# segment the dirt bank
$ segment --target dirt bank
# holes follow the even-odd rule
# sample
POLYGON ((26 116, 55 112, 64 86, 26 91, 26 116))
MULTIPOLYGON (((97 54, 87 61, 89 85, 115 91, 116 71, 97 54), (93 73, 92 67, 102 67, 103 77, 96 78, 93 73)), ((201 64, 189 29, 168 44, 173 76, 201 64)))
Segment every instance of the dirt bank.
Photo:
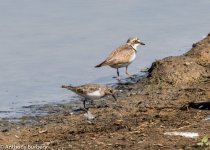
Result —
POLYGON ((112 98, 107 98, 105 102, 96 102, 96 107, 90 109, 91 113, 95 116, 94 120, 89 121, 84 117, 84 113, 80 112, 74 113, 67 113, 63 111, 35 119, 32 124, 26 119, 18 123, 13 123, 2 122, 1 126, 2 132, 0 132, 0 143, 4 145, 41 145, 48 146, 48 149, 113 149, 197 149, 196 144, 205 135, 210 135, 210 120, 205 120, 209 114, 209 110, 199 110, 190 108, 188 104, 191 102, 209 100, 210 98, 210 35, 204 39, 192 45, 192 49, 186 53, 180 56, 171 56, 154 62, 149 70, 149 75, 134 84, 119 84, 117 89, 119 89, 118 96, 118 101, 114 102, 112 98), (173 131, 194 132, 198 133, 200 137, 194 138, 189 138, 178 136, 163 135, 164 133, 173 131))

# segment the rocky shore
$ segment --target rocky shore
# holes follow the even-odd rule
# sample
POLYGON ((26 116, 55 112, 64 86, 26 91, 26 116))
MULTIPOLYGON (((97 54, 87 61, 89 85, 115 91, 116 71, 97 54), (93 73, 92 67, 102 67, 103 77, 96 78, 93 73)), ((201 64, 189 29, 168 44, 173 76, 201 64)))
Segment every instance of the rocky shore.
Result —
POLYGON ((186 53, 180 56, 171 56, 154 62, 148 72, 148 76, 140 80, 136 83, 131 84, 119 84, 116 88, 120 92, 117 92, 118 101, 116 103, 111 97, 97 101, 95 107, 90 108, 90 112, 96 117, 92 120, 88 120, 84 116, 84 112, 69 113, 65 111, 62 111, 41 117, 34 117, 34 122, 23 117, 22 121, 15 123, 5 121, 1 121, 0 144, 2 148, 6 149, 8 145, 19 146, 44 146, 38 149, 53 149, 57 150, 62 149, 124 149, 198 149, 197 143, 206 135, 210 135, 210 120, 206 119, 210 115, 210 111, 191 108, 193 102, 210 101, 210 33, 207 37, 192 45, 192 49, 186 53), (198 133, 199 137, 191 138, 181 136, 165 135, 170 132, 189 132, 198 133))

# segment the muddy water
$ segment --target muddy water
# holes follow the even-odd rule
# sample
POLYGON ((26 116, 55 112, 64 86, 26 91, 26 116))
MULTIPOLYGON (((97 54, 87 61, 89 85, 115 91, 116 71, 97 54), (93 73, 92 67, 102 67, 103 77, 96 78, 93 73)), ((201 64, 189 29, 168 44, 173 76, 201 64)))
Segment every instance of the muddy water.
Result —
MULTIPOLYGON (((152 61, 171 55, 176 55, 181 54, 189 49, 192 43, 200 39, 209 32, 210 18, 210 2, 207 0, 197 2, 196 0, 159 1, 153 0, 148 1, 144 0, 122 1, 113 3, 113 0, 99 1, 84 1, 78 0, 74 2, 66 0, 58 1, 53 0, 41 1, 43 0, 29 1, 24 0, 18 1, 9 1, 1 1, 0 8, 0 66, 1 70, 0 77, 0 117, 9 117, 25 115, 27 112, 22 106, 51 103, 55 102, 58 103, 67 102, 75 98, 73 94, 60 88, 61 84, 80 84, 89 82, 110 83, 117 82, 111 77, 116 74, 116 70, 106 67, 95 70, 94 66, 103 60, 113 48, 126 41, 129 36, 138 36, 146 45, 138 48, 138 55, 135 61, 129 68, 130 72, 138 74, 141 69, 149 67, 152 61)), ((124 70, 119 70, 123 75, 124 70)))

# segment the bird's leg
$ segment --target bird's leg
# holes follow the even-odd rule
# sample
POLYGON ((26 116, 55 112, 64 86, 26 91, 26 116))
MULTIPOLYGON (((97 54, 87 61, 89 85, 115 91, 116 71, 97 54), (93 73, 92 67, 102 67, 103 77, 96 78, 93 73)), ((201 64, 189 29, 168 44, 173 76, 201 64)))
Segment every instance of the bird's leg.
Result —
POLYGON ((86 100, 85 98, 83 101, 84 110, 85 108, 86 110, 86 102, 85 104, 86 100))
POLYGON ((117 100, 117 99, 115 95, 116 94, 112 94, 112 98, 113 97, 116 102, 117 100))
POLYGON ((86 99, 83 99, 83 108, 80 109, 83 110, 86 112, 87 112, 89 108, 86 108, 86 99))
POLYGON ((117 80, 119 80, 120 82, 119 70, 117 67, 117 80))
POLYGON ((90 100, 90 104, 93 105, 93 100, 90 100))
POLYGON ((84 99, 83 103, 84 107, 84 111, 88 112, 89 110, 89 106, 87 109, 86 106, 86 100, 88 99, 84 99))
POLYGON ((128 66, 126 66, 126 72, 125 70, 126 76, 127 74, 130 78, 132 75, 133 74, 129 74, 128 71, 128 66))

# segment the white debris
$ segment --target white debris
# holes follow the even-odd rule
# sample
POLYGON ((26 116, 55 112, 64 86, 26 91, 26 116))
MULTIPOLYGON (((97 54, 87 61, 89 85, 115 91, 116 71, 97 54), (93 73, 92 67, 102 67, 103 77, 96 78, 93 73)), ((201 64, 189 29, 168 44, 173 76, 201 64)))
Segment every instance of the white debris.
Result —
POLYGON ((203 35, 202 37, 203 39, 207 37, 207 35, 203 35))
POLYGON ((210 120, 210 115, 208 116, 206 116, 208 117, 203 120, 210 120))
POLYGON ((194 138, 199 136, 199 134, 194 132, 165 132, 164 135, 170 135, 181 136, 190 138, 194 138))
POLYGON ((84 114, 85 118, 87 118, 89 120, 93 120, 95 118, 93 114, 89 111, 88 111, 84 114))

